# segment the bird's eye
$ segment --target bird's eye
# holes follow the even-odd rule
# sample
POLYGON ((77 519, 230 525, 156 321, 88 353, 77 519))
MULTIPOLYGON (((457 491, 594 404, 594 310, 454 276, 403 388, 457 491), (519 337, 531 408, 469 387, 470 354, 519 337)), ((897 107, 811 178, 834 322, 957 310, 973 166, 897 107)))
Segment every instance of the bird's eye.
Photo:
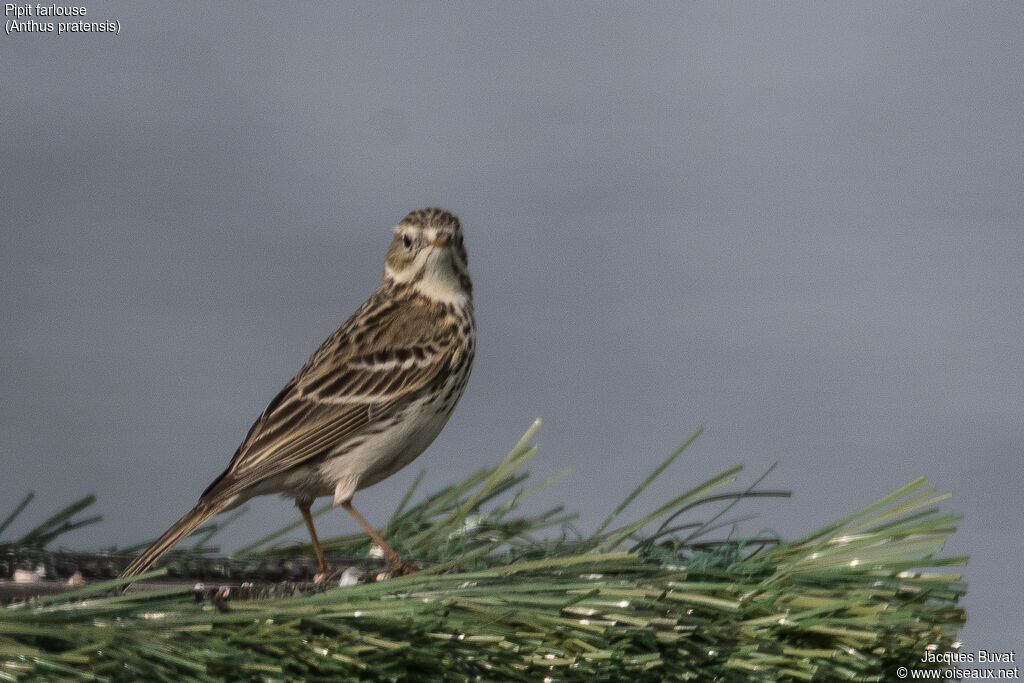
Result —
POLYGON ((410 249, 412 246, 412 241, 411 237, 407 234, 406 234, 404 235, 403 236, 403 244, 405 248, 410 249))

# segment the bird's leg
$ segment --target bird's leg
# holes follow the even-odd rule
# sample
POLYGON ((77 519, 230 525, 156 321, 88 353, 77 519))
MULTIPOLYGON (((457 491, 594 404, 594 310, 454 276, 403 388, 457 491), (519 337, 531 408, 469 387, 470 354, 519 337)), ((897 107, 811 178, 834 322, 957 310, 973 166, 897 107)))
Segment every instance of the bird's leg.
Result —
POLYGON ((313 547, 317 557, 319 568, 319 572, 314 578, 314 582, 319 583, 323 581, 329 576, 330 572, 321 546, 314 525, 312 516, 310 512, 311 503, 302 504, 297 503, 310 535, 313 547))
POLYGON ((388 559, 389 564, 394 574, 400 576, 409 574, 418 571, 418 567, 410 563, 404 562, 401 558, 384 540, 360 513, 355 509, 350 500, 347 500, 340 503, 359 523, 370 536, 375 543, 381 547, 388 559))

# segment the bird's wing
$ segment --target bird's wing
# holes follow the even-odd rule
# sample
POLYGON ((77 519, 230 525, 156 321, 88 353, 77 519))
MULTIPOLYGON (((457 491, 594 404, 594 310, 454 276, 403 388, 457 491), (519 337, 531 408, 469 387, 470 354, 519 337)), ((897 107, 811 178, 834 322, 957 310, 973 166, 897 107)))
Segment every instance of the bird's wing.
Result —
POLYGON ((233 495, 267 478, 283 472, 333 448, 432 382, 458 359, 460 351, 453 335, 438 329, 437 325, 409 325, 418 312, 395 307, 374 321, 375 338, 354 341, 359 330, 352 329, 352 319, 325 341, 300 371, 271 402, 254 424, 226 470, 206 491, 218 490, 218 494, 233 495), (425 331, 420 335, 409 333, 417 328, 425 331))

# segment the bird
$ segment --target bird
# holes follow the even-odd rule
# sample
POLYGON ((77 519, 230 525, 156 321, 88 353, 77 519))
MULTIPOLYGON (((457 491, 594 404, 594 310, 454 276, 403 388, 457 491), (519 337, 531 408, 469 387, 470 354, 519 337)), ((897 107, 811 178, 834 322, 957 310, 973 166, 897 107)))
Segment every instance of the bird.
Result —
POLYGON ((394 576, 416 571, 415 565, 403 561, 352 504, 353 494, 392 475, 415 459, 431 444, 447 422, 468 383, 475 352, 476 328, 467 255, 460 220, 453 214, 437 207, 412 211, 398 224, 386 253, 383 276, 377 289, 350 317, 321 344, 254 422, 224 471, 204 490, 197 503, 125 568, 120 576, 125 579, 142 573, 209 518, 257 496, 275 493, 294 500, 307 527, 318 564, 318 582, 331 574, 309 511, 315 498, 329 496, 352 515, 384 553, 394 576))

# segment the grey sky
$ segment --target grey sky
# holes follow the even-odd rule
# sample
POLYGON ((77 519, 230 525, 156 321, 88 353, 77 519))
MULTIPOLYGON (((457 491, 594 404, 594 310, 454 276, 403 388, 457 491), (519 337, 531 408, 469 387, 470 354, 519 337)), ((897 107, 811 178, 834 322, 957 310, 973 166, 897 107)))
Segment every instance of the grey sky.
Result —
MULTIPOLYGON (((778 460, 768 486, 793 489, 794 500, 757 506, 761 524, 792 535, 840 517, 922 474, 955 496, 945 509, 967 515, 947 552, 971 554, 965 649, 1021 649, 1021 498, 1024 386, 1024 201, 1024 76, 1024 9, 1016 3, 841 4, 344 4, 87 2, 88 20, 120 20, 121 35, 0 35, 0 286, 0 452, 5 472, 0 501, 37 490, 36 517, 91 491, 106 521, 64 541, 79 546, 135 542, 166 529, 224 467, 252 420, 318 344, 371 292, 379 279, 390 228, 410 209, 437 204, 458 213, 465 225, 481 335, 473 381, 447 430, 416 464, 354 500, 370 521, 384 521, 420 467, 428 467, 427 491, 498 459, 537 415, 544 418, 535 478, 573 464, 575 472, 537 502, 581 511, 588 530, 639 480, 701 424, 708 432, 636 507, 642 510, 736 463, 747 464, 746 482, 778 460)), ((266 498, 238 525, 236 546, 296 518, 291 504, 266 498)), ((341 511, 321 522, 327 535, 355 530, 354 522, 341 511)))

